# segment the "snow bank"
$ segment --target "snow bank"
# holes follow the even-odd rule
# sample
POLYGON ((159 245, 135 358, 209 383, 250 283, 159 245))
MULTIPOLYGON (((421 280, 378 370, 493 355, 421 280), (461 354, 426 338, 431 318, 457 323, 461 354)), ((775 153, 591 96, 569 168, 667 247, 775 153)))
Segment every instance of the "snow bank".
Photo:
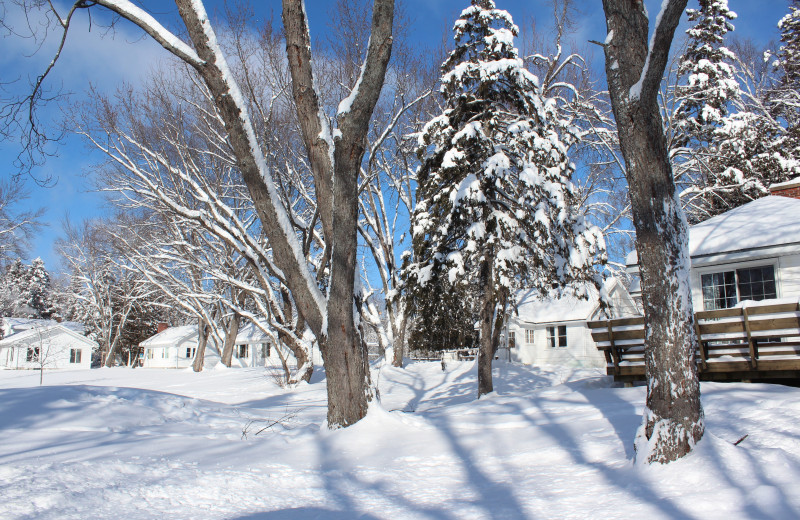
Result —
POLYGON ((289 391, 278 388, 265 369, 247 369, 195 372, 170 370, 116 369, 49 373, 40 388, 36 374, 0 371, 0 517, 7 519, 149 519, 178 518, 213 519, 324 519, 667 518, 800 518, 800 497, 796 492, 800 471, 800 389, 764 384, 702 384, 707 433, 692 455, 670 466, 634 467, 631 462, 633 441, 644 402, 644 388, 616 388, 598 371, 554 367, 534 368, 501 363, 495 368, 496 395, 476 401, 476 369, 473 363, 450 362, 444 372, 439 363, 415 363, 404 369, 383 366, 378 382, 382 399, 357 426, 330 432, 320 428, 325 418, 325 385, 317 370, 313 382, 289 391))

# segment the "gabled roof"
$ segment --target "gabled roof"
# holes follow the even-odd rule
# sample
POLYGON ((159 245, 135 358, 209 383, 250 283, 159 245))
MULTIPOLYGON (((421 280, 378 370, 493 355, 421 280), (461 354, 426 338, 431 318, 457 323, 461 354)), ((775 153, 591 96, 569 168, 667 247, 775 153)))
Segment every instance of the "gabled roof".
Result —
MULTIPOLYGON (((767 196, 741 206, 690 227, 689 238, 689 253, 692 258, 711 255, 795 244, 800 244, 800 199, 778 196, 767 196)), ((627 265, 632 266, 638 263, 636 251, 632 251, 626 258, 627 265)))
MULTIPOLYGON (((256 344, 267 343, 271 338, 266 334, 257 326, 248 320, 246 323, 242 324, 236 338, 236 344, 256 344)), ((266 327, 269 328, 264 322, 260 322, 266 327)))
POLYGON ((4 336, 7 337, 21 332, 39 327, 52 327, 56 325, 60 325, 80 335, 84 335, 85 331, 85 327, 82 323, 69 321, 59 322, 55 320, 48 320, 11 317, 2 317, 0 320, 4 336))
POLYGON ((60 324, 56 323, 55 325, 32 327, 7 337, 0 341, 0 348, 7 347, 32 345, 39 341, 42 335, 46 336, 49 338, 60 335, 66 335, 91 347, 98 347, 99 345, 94 341, 84 336, 79 334, 60 324))
MULTIPOLYGON (((599 293, 593 285, 588 284, 575 288, 567 288, 560 296, 556 294, 543 298, 534 290, 523 291, 518 296, 518 302, 516 319, 520 322, 535 324, 553 323, 590 320, 599 310, 599 293), (581 298, 581 293, 589 298, 581 298)), ((620 282, 614 277, 605 282, 604 290, 610 295, 612 300, 619 297, 630 300, 629 305, 634 306, 633 302, 620 282), (617 297, 612 293, 618 293, 617 297)))
POLYGON ((158 348, 180 346, 187 343, 195 347, 198 342, 198 325, 194 325, 187 325, 170 327, 139 343, 139 346, 145 348, 158 348))

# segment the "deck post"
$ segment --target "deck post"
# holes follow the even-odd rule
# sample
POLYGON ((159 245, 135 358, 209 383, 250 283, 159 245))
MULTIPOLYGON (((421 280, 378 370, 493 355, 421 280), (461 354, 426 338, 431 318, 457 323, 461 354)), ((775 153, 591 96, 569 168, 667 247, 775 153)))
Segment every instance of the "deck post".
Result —
POLYGON ((750 366, 752 370, 758 370, 758 355, 757 346, 752 337, 748 314, 747 307, 742 307, 742 312, 743 320, 749 348, 750 358, 750 366))
POLYGON ((619 364, 620 360, 620 356, 615 345, 614 340, 612 320, 607 320, 607 329, 610 345, 610 349, 612 354, 614 367, 614 375, 617 376, 620 374, 620 369, 619 364))

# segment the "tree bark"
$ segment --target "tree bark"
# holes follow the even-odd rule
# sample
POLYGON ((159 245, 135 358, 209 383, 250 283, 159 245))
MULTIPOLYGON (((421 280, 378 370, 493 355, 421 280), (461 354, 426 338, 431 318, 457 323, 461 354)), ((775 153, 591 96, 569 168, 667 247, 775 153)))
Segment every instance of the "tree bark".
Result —
POLYGON ((494 288, 492 282, 492 274, 491 259, 484 255, 479 271, 479 279, 481 308, 479 322, 478 377, 478 397, 493 392, 492 367, 492 362, 494 354, 493 337, 493 320, 495 308, 494 288))
POLYGON ((232 360, 232 356, 240 326, 241 317, 238 313, 234 313, 231 319, 226 335, 221 357, 221 361, 226 367, 231 367, 232 360))
POLYGON ((641 0, 602 0, 609 30, 614 32, 605 45, 606 69, 613 110, 617 123, 620 145, 625 160, 639 260, 646 328, 645 353, 647 396, 642 426, 636 436, 637 461, 666 463, 683 457, 703 435, 704 427, 695 357, 697 342, 689 283, 688 228, 683 211, 677 199, 662 121, 657 105, 657 96, 675 30, 688 0, 672 0, 665 4, 653 38, 653 47, 648 50, 648 20, 641 0))
POLYGON ((373 6, 371 35, 366 58, 360 77, 349 99, 349 106, 337 114, 338 133, 334 141, 333 164, 330 163, 330 143, 322 138, 327 129, 321 119, 319 101, 314 89, 310 36, 306 17, 301 0, 283 0, 283 18, 294 97, 306 147, 315 177, 320 215, 326 235, 326 243, 332 244, 330 284, 327 309, 327 330, 317 335, 326 371, 328 403, 328 426, 332 428, 349 426, 365 416, 371 399, 370 379, 367 353, 355 322, 355 287, 358 211, 358 178, 365 149, 365 140, 371 116, 380 93, 391 53, 394 0, 375 0, 373 6))
POLYGON ((201 372, 204 367, 204 359, 210 328, 201 317, 198 326, 198 344, 193 363, 193 372, 201 372))

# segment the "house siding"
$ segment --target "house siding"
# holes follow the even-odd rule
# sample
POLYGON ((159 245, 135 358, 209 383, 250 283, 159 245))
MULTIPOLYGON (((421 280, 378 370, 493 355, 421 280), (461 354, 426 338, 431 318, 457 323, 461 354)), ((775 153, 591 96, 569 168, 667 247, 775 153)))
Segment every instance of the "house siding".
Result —
POLYGON ((698 311, 709 310, 704 308, 701 279, 703 274, 725 271, 770 264, 775 266, 776 285, 778 298, 800 298, 800 253, 788 254, 779 256, 775 255, 771 256, 762 252, 759 258, 743 260, 738 262, 728 262, 716 264, 708 264, 691 268, 691 285, 694 309, 698 311))
POLYGON ((515 332, 516 347, 509 350, 509 356, 511 361, 535 365, 558 365, 570 367, 604 367, 606 363, 603 354, 598 351, 585 321, 567 324, 559 323, 530 326, 531 327, 514 323, 508 330, 515 332), (550 347, 548 342, 547 327, 552 326, 558 327, 560 325, 566 325, 567 333, 567 347, 550 347), (526 329, 534 330, 534 344, 526 343, 526 329))
POLYGON ((45 354, 44 370, 57 369, 87 369, 91 368, 92 351, 95 345, 87 341, 83 341, 67 333, 55 332, 48 336, 44 336, 41 340, 35 338, 30 341, 18 343, 0 347, 0 366, 11 369, 39 369, 42 365, 36 361, 27 361, 28 348, 34 348, 39 347, 45 354), (73 349, 80 352, 81 363, 70 363, 70 354, 73 349))

